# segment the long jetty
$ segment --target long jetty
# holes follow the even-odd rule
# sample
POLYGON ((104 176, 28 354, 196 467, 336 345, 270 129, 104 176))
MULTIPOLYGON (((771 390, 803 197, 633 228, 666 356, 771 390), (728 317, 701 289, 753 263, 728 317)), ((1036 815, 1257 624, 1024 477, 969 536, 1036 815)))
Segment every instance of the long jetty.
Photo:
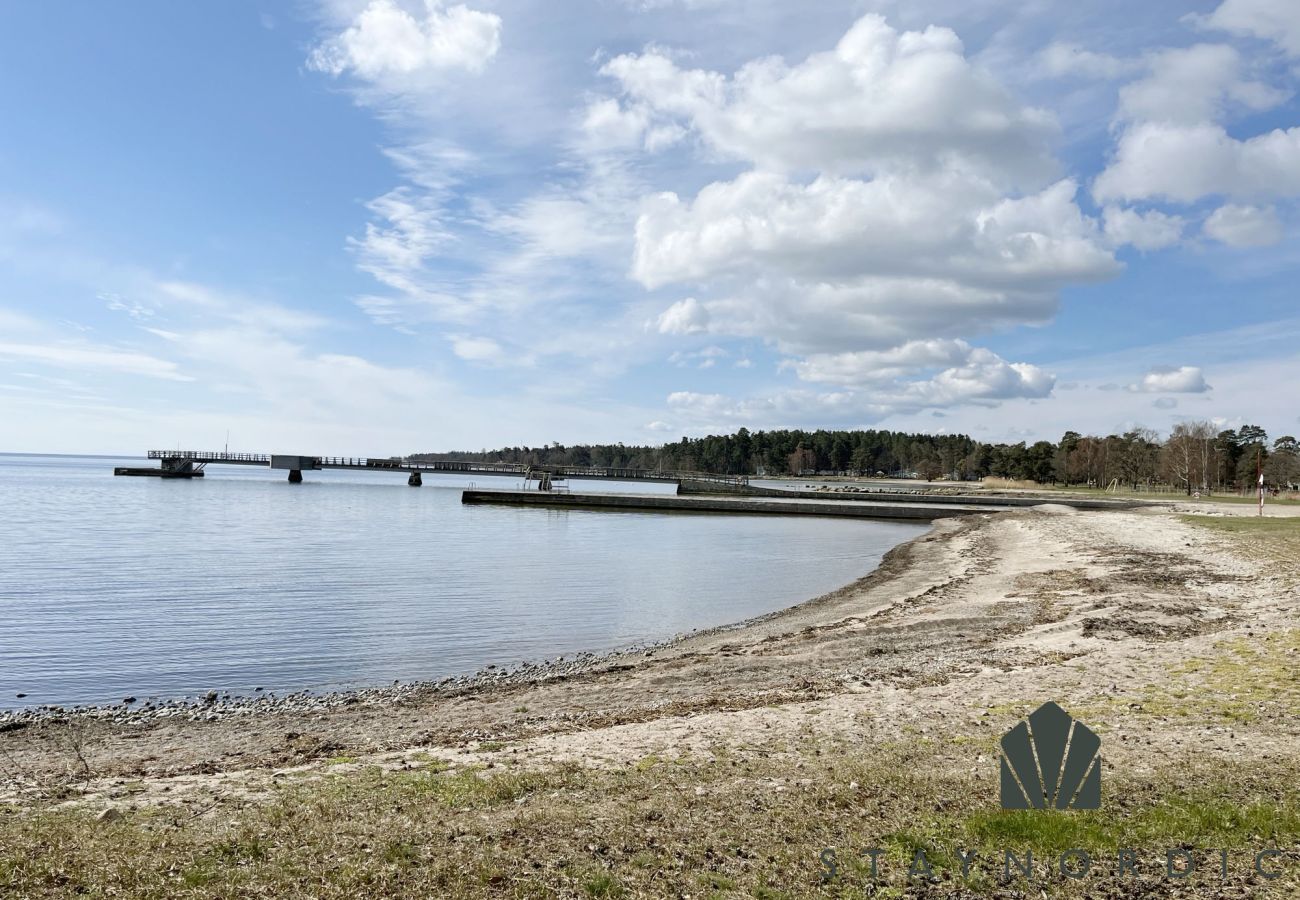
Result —
POLYGON ((548 487, 553 480, 580 479, 672 483, 680 485, 684 482, 721 488, 744 489, 749 481, 745 476, 729 476, 692 472, 668 472, 635 468, 489 463, 459 460, 431 460, 414 457, 393 457, 381 458, 310 456, 286 454, 234 453, 225 451, 150 450, 147 458, 159 461, 156 467, 115 467, 115 475, 144 476, 187 479, 202 476, 208 465, 252 466, 287 471, 289 483, 302 483, 304 471, 332 469, 405 473, 411 486, 422 486, 422 474, 447 473, 489 476, 511 476, 535 479, 548 487))

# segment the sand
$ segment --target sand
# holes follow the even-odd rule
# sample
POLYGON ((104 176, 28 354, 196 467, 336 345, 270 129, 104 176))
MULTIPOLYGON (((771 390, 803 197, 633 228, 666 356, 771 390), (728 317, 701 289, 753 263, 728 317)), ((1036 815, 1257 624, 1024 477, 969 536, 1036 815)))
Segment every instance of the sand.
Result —
MULTIPOLYGON (((618 766, 654 754, 702 751, 721 745, 771 754, 809 730, 863 744, 925 734, 941 740, 940 757, 956 767, 973 764, 961 741, 996 733, 1049 698, 1106 732, 1106 764, 1142 768, 1163 749, 1200 745, 1204 752, 1253 757, 1300 753, 1292 677, 1272 693, 1255 691, 1239 696, 1220 678, 1242 639, 1292 655, 1300 568, 1243 554, 1239 541, 1187 522, 1169 507, 1127 511, 1079 511, 1049 505, 938 522, 928 533, 893 550, 875 571, 854 584, 786 611, 653 649, 595 661, 585 668, 507 683, 356 696, 349 702, 318 709, 236 709, 208 721, 140 719, 116 722, 73 715, 32 723, 0 733, 0 800, 192 805, 255 802, 279 780, 366 765, 401 768, 417 758, 544 765, 570 758, 592 766, 618 766)), ((1253 514, 1251 507, 1223 505, 1216 514, 1253 514)))

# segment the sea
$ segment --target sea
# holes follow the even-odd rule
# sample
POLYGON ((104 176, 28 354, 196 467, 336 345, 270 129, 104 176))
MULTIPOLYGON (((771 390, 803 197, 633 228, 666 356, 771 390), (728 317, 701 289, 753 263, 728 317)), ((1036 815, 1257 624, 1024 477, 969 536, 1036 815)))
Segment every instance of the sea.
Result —
MULTIPOLYGON (((889 549, 923 532, 927 525, 823 518, 565 510, 461 504, 465 487, 518 489, 519 477, 425 475, 423 487, 408 487, 404 472, 305 471, 303 484, 289 484, 282 470, 210 465, 204 478, 188 480, 114 476, 114 466, 148 466, 142 458, 0 454, 0 709, 114 704, 126 699, 179 699, 207 693, 322 692, 430 680, 563 656, 633 647, 779 610, 823 594, 869 573, 889 549)), ((573 480, 575 492, 672 492, 674 485, 573 480)))

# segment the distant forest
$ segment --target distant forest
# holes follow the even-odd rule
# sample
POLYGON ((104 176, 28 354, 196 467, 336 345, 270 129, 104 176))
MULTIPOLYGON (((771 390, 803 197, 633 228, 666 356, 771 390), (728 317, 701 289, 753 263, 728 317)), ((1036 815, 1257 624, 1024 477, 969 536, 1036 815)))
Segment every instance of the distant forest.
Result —
POLYGON ((1256 484, 1257 459, 1269 486, 1293 489, 1300 480, 1300 447, 1290 434, 1270 441, 1263 428, 1251 425, 1217 432, 1209 422, 1180 423, 1166 440, 1145 427, 1100 437, 1066 432, 1059 442, 988 444, 963 435, 934 435, 872 430, 834 431, 775 430, 751 432, 743 427, 733 434, 683 439, 660 446, 609 444, 502 448, 495 450, 418 454, 416 458, 552 465, 611 467, 753 475, 794 475, 835 474, 975 480, 988 476, 1050 484, 1106 486, 1115 483, 1137 488, 1144 485, 1166 484, 1187 492, 1250 488, 1256 484))

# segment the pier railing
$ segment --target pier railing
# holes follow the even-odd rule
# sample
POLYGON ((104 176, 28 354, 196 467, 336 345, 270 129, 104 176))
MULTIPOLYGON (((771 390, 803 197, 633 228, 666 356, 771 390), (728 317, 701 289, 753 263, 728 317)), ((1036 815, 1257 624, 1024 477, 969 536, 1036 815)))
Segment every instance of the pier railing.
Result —
MULTIPOLYGON (((606 467, 548 464, 530 465, 525 463, 479 462, 464 460, 435 460, 404 457, 375 458, 359 457, 300 457, 314 461, 318 467, 419 472, 460 472, 476 474, 524 475, 530 472, 545 472, 555 477, 575 479, 590 478, 598 479, 673 482, 683 479, 729 485, 747 485, 748 476, 697 472, 678 472, 622 467, 606 467)), ((147 452, 150 459, 200 464, 213 463, 272 464, 272 455, 223 451, 152 450, 147 452)))
POLYGON ((227 461, 234 462, 261 462, 270 463, 271 457, 267 454, 239 453, 232 453, 224 451, 195 451, 149 450, 148 459, 174 459, 213 462, 227 461))

